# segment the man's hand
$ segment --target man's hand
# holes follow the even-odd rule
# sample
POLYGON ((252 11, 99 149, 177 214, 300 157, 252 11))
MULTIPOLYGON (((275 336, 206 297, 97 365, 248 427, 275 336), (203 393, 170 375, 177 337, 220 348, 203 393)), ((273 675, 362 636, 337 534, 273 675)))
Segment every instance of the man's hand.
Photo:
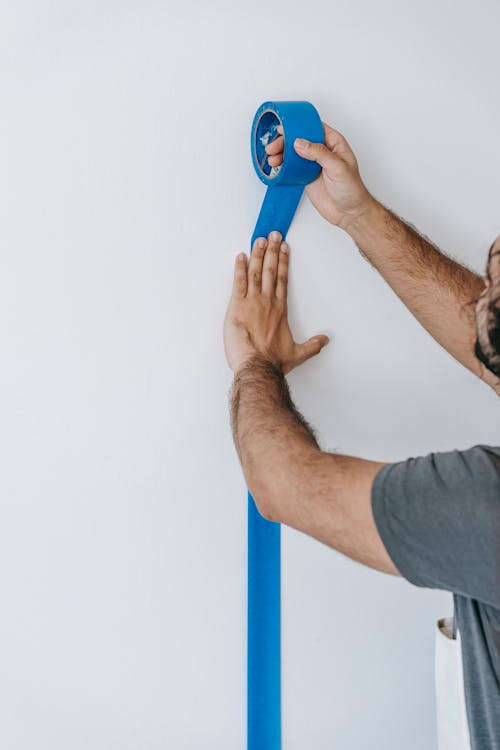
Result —
POLYGON ((224 323, 224 346, 229 365, 235 373, 251 358, 258 354, 281 368, 285 374, 318 353, 330 341, 326 335, 318 335, 301 344, 295 343, 287 320, 287 292, 289 257, 289 249, 279 232, 271 232, 268 238, 260 238, 255 241, 249 263, 245 254, 241 254, 236 258, 233 288, 224 323))
MULTIPOLYGON (((311 201, 321 215, 331 223, 346 228, 354 220, 363 214, 374 200, 366 188, 361 179, 356 158, 346 139, 337 131, 324 124, 325 144, 315 143, 302 139, 296 139, 293 146, 298 154, 305 159, 318 162, 322 166, 322 171, 316 180, 307 187, 306 191, 311 201)), ((278 166, 283 162, 284 139, 282 135, 266 147, 269 166, 278 166)), ((282 132, 281 126, 277 129, 282 132)))

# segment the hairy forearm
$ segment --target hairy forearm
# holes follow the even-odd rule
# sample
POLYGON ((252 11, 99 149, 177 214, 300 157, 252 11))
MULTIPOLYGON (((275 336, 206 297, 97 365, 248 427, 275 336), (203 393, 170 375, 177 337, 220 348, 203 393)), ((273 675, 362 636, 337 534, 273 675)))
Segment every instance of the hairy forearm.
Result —
POLYGON ((248 486, 261 512, 268 517, 273 516, 272 499, 275 493, 273 489, 285 486, 290 480, 290 475, 296 467, 304 465, 310 457, 320 452, 319 446, 312 429, 293 404, 286 380, 280 368, 261 356, 255 356, 244 364, 235 376, 231 393, 231 422, 234 441, 248 486))
POLYGON ((474 304, 484 288, 484 282, 479 276, 444 254, 411 226, 374 200, 368 210, 361 218, 348 227, 348 231, 362 252, 388 283, 408 308, 430 334, 453 356, 476 374, 480 375, 479 363, 474 355, 473 348, 476 337, 476 327, 474 304))
POLYGON ((389 557, 376 529, 371 509, 371 490, 375 476, 385 464, 321 451, 311 428, 293 405, 285 378, 278 367, 261 358, 253 358, 235 376, 231 397, 231 411, 233 435, 248 486, 260 512, 267 519, 285 524, 308 535, 354 559, 377 569, 394 574, 398 572, 389 557))

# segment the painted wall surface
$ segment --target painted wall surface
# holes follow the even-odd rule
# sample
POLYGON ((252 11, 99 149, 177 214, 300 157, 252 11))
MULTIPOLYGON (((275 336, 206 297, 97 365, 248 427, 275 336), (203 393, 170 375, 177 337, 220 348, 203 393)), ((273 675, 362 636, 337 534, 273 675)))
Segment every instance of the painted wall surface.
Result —
MULTIPOLYGON (((363 177, 374 194, 459 259, 482 272, 489 243, 499 233, 498 56, 499 5, 494 2, 350 1, 240 5, 101 1, 2 3, 0 14, 0 254, 0 746, 9 750, 232 750, 245 747, 246 491, 229 429, 227 399, 231 378, 222 349, 222 322, 230 289, 234 254, 246 248, 264 192, 251 167, 248 142, 252 114, 264 99, 310 99, 325 120, 346 134, 358 156, 363 177)), ((304 201, 291 232, 290 317, 297 340, 322 332, 333 338, 325 352, 288 376, 296 404, 319 433, 323 448, 386 461, 500 440, 496 397, 430 339, 342 231, 329 225, 304 201)), ((434 622, 451 611, 451 597, 361 567, 299 533, 283 530, 283 716, 285 749, 436 749, 433 674, 434 622)))

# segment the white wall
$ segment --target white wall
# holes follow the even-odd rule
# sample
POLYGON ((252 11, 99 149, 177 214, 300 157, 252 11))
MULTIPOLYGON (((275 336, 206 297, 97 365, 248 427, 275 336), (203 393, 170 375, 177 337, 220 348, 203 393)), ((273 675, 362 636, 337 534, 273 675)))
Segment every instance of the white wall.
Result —
MULTIPOLYGON (((498 182, 500 172, 497 32, 500 16, 496 2, 356 1, 193 6, 155 2, 2 2, 0 29, 0 225, 1 247, 0 300, 0 746, 12 750, 181 750, 245 748, 246 494, 229 429, 227 403, 230 376, 222 350, 222 325, 236 252, 246 248, 265 189, 253 174, 248 147, 250 121, 261 100, 308 98, 327 120, 346 134, 357 153, 365 180, 375 194, 463 261, 482 271, 488 246, 500 229, 498 182)), ((321 331, 333 335, 328 349, 288 377, 296 403, 319 432, 324 448, 388 461, 500 439, 495 396, 435 345, 341 232, 329 226, 304 202, 289 237, 292 249, 290 304, 293 329, 300 340, 321 331)), ((283 530, 283 693, 284 746, 287 750, 434 749, 433 646, 435 618, 451 611, 451 598, 365 569, 300 534, 283 530)))

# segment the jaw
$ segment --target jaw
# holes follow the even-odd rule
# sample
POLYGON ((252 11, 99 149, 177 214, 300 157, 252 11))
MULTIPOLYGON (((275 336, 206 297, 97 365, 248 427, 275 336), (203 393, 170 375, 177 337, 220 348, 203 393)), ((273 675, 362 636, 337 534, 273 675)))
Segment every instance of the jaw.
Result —
POLYGON ((496 393, 500 396, 500 378, 489 368, 491 363, 498 359, 498 354, 494 351, 489 339, 488 330, 490 313, 489 310, 489 296, 491 289, 489 279, 485 280, 486 285, 484 290, 477 302, 476 307, 477 341, 475 351, 477 361, 480 371, 480 378, 494 389, 496 393), (477 342, 479 345, 479 352, 477 349, 477 342))

